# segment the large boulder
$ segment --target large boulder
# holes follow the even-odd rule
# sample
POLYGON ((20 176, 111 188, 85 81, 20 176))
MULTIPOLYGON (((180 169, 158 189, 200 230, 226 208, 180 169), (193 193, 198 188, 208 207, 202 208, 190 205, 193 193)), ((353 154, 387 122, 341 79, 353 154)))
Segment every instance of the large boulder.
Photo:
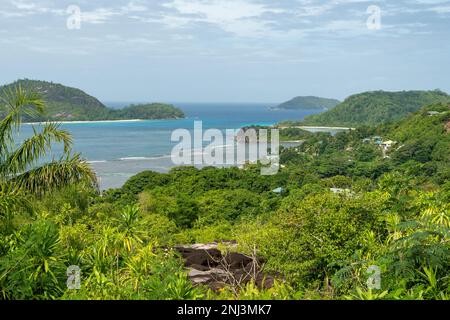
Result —
POLYGON ((179 252, 185 261, 185 266, 188 267, 199 266, 208 268, 215 267, 218 265, 222 258, 221 252, 216 248, 208 248, 206 249, 202 248, 198 249, 190 247, 176 247, 175 249, 179 252))
MULTIPOLYGON (((213 290, 218 290, 227 285, 244 285, 253 280, 259 288, 267 289, 273 287, 275 279, 273 276, 263 273, 262 270, 263 261, 261 259, 252 257, 236 252, 229 252, 223 255, 219 248, 219 242, 207 244, 198 244, 186 246, 178 246, 174 249, 179 252, 185 262, 185 266, 189 271, 189 278, 194 285, 207 285, 213 290)), ((228 248, 236 248, 236 242, 220 242, 221 244, 225 244, 228 248)))
POLYGON ((244 270, 249 264, 253 264, 254 262, 259 265, 258 261, 254 261, 254 259, 246 255, 234 252, 230 252, 232 253, 229 253, 224 257, 225 263, 229 266, 231 270, 244 270))

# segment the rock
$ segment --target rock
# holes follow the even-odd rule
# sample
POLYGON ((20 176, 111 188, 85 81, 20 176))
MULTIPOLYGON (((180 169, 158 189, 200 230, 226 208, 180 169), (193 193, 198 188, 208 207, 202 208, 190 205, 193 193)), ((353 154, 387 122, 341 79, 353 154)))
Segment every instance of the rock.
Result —
POLYGON ((223 282, 226 278, 226 272, 223 270, 217 268, 211 269, 207 271, 201 271, 194 269, 191 268, 189 272, 189 277, 191 281, 195 284, 209 284, 215 282, 223 282))
POLYGON ((269 275, 265 275, 262 273, 258 273, 257 277, 255 282, 258 288, 269 289, 273 287, 274 285, 275 279, 273 276, 269 275))
POLYGON ((216 241, 216 242, 205 244, 197 244, 186 246, 179 246, 175 247, 185 261, 185 265, 189 270, 189 278, 194 285, 207 285, 213 290, 217 291, 228 285, 234 285, 238 284, 243 285, 253 280, 259 288, 267 289, 273 287, 275 279, 273 276, 263 273, 261 269, 263 262, 260 258, 255 261, 252 257, 236 252, 229 252, 224 256, 218 248, 219 244, 225 244, 229 246, 237 247, 237 243, 232 241, 216 241))
POLYGON ((208 250, 217 249, 218 247, 218 243, 214 242, 215 243, 205 244, 195 244, 190 247, 190 248, 198 250, 208 250))
POLYGON ((205 267, 216 267, 221 260, 222 256, 221 252, 217 249, 213 248, 205 249, 198 249, 190 247, 174 247, 181 255, 185 261, 185 267, 191 267, 194 265, 205 267))
POLYGON ((242 269, 246 268, 247 265, 253 263, 253 259, 245 255, 239 253, 235 253, 234 252, 227 254, 225 257, 225 261, 230 267, 230 269, 235 270, 242 269))
POLYGON ((190 266, 188 266, 192 269, 194 269, 200 271, 206 271, 210 270, 210 267, 208 266, 198 265, 194 264, 190 266))

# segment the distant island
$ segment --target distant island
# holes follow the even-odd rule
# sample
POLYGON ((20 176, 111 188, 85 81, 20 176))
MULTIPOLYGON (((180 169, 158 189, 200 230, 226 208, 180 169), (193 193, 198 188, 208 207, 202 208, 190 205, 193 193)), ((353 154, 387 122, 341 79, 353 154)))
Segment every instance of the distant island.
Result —
POLYGON ((330 99, 312 96, 300 96, 292 99, 277 106, 272 109, 277 110, 314 110, 325 111, 333 108, 341 102, 335 99, 330 99))
MULTIPOLYGON (((25 79, 0 87, 0 93, 5 93, 9 90, 20 85, 24 89, 31 90, 40 94, 45 102, 47 107, 45 116, 41 116, 35 117, 25 116, 25 121, 33 122, 48 121, 88 121, 111 120, 125 120, 138 119, 142 120, 165 119, 176 119, 185 117, 183 111, 176 107, 168 104, 156 103, 133 105, 120 109, 113 109, 107 107, 97 99, 78 89, 50 82, 25 79)), ((4 117, 5 110, 0 110, 0 116, 4 117)))
POLYGON ((283 123, 283 125, 296 126, 334 126, 357 127, 364 125, 370 125, 370 126, 397 121, 412 113, 417 112, 421 107, 434 104, 450 102, 450 96, 446 93, 439 90, 431 91, 406 91, 396 92, 374 91, 357 94, 351 96, 334 108, 323 113, 306 117, 303 121, 291 121, 283 123))

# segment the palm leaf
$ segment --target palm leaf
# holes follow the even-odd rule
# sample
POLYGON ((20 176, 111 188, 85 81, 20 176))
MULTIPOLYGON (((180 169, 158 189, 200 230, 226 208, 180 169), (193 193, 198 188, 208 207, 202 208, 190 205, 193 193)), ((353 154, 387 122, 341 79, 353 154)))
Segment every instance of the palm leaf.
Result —
POLYGON ((13 141, 12 135, 13 131, 18 129, 22 121, 22 116, 27 115, 31 117, 44 114, 45 108, 44 102, 38 93, 30 91, 24 90, 20 84, 16 86, 3 89, 0 93, 0 107, 6 111, 6 115, 0 123, 0 152, 13 141))
POLYGON ((42 132, 37 132, 35 128, 33 128, 34 134, 31 138, 27 139, 15 150, 7 155, 6 160, 5 158, 0 166, 0 173, 4 176, 11 176, 23 172, 30 166, 34 164, 50 150, 53 142, 63 143, 64 147, 64 153, 68 153, 72 145, 72 139, 69 133, 66 131, 59 129, 59 125, 54 123, 49 123, 44 126, 42 132))
POLYGON ((96 176, 89 165, 81 159, 79 154, 72 156, 69 155, 59 161, 55 161, 30 170, 12 179, 12 181, 20 188, 39 196, 43 194, 63 187, 72 184, 76 184, 85 181, 98 190, 98 188, 96 176))

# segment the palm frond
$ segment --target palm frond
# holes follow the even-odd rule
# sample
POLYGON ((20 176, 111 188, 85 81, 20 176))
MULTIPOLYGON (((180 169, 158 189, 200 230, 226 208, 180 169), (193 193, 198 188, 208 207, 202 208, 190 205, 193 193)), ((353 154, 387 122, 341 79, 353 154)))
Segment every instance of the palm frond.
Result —
POLYGON ((45 108, 44 102, 39 94, 35 92, 23 89, 20 84, 13 87, 9 87, 8 89, 3 89, 0 93, 0 108, 5 109, 6 115, 0 122, 0 150, 4 149, 12 140, 12 132, 18 129, 22 121, 22 116, 27 115, 31 117, 44 114, 45 108))
POLYGON ((34 164, 50 150, 53 142, 63 143, 64 147, 64 153, 68 153, 72 145, 72 139, 70 135, 67 131, 59 129, 59 124, 51 123, 45 125, 41 132, 37 132, 33 126, 34 134, 31 138, 25 140, 18 148, 7 155, 0 167, 0 175, 5 176, 9 176, 18 174, 26 170, 30 166, 34 164))
POLYGON ((83 182, 87 182, 96 189, 98 189, 96 175, 88 164, 80 158, 79 154, 72 156, 68 155, 66 158, 46 164, 37 168, 32 169, 24 173, 13 178, 11 182, 15 183, 20 189, 25 190, 39 196, 51 191, 57 189, 73 184, 83 182))

